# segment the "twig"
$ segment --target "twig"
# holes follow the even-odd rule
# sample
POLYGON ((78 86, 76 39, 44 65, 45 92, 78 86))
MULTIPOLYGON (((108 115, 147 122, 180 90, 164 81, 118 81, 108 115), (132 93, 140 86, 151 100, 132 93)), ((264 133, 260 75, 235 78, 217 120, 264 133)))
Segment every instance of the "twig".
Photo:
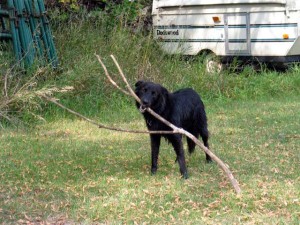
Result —
POLYGON ((4 78, 4 95, 7 99, 8 95, 8 73, 10 72, 7 71, 4 78))
POLYGON ((95 54, 95 55, 97 58, 99 62, 103 68, 106 76, 108 79, 112 84, 113 85, 119 90, 125 94, 130 96, 131 94, 126 91, 117 85, 117 83, 113 80, 109 74, 107 69, 103 62, 102 61, 99 55, 95 54))

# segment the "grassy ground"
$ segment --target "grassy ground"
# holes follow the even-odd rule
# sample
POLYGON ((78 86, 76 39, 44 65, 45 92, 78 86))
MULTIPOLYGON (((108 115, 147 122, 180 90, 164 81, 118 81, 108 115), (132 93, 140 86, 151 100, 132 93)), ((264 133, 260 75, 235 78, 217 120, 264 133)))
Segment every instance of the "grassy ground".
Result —
MULTIPOLYGON (((7 130, 1 132, 0 173, 0 223, 33 221, 64 222, 80 222, 90 223, 94 221, 111 223, 135 223, 212 224, 300 224, 300 173, 299 167, 300 157, 299 153, 300 139, 299 135, 300 107, 299 99, 295 98, 248 101, 230 101, 223 103, 207 102, 207 107, 211 136, 210 142, 213 149, 231 168, 239 181, 243 191, 242 196, 236 196, 230 185, 216 164, 206 165, 204 155, 200 150, 187 159, 190 179, 182 180, 179 176, 178 165, 174 163, 175 155, 170 146, 164 143, 162 147, 159 163, 160 167, 156 176, 150 176, 150 151, 149 141, 146 135, 125 134, 100 130, 78 119, 58 119, 50 123, 39 125, 35 130, 7 130)), ((122 127, 139 128, 144 127, 143 121, 133 106, 127 123, 121 123, 122 127)))
MULTIPOLYGON (((180 179, 178 165, 174 163, 175 155, 170 146, 164 143, 160 155, 159 170, 156 176, 150 176, 150 149, 148 136, 110 132, 98 129, 69 115, 53 105, 44 103, 32 97, 0 109, 23 122, 23 126, 7 124, 1 117, 0 144, 0 223, 11 224, 31 222, 68 223, 81 222, 85 223, 104 222, 111 224, 127 223, 192 224, 300 224, 300 157, 299 153, 300 139, 300 100, 300 67, 296 65, 284 73, 264 69, 258 73, 247 67, 242 71, 226 71, 218 76, 205 74, 200 58, 189 59, 178 56, 168 56, 163 54, 149 36, 142 36, 117 27, 108 34, 101 18, 88 18, 71 21, 52 20, 60 62, 60 72, 42 69, 25 91, 36 91, 53 87, 74 86, 73 92, 55 95, 61 102, 85 115, 105 123, 132 129, 145 128, 142 118, 132 102, 111 88, 94 56, 95 52, 102 56, 112 75, 116 77, 117 72, 108 55, 114 53, 132 85, 141 78, 161 83, 171 91, 184 87, 191 87, 200 93, 206 105, 211 135, 210 144, 216 154, 229 165, 239 182, 243 191, 242 196, 236 196, 230 185, 216 164, 206 165, 204 153, 197 151, 192 157, 187 157, 190 180, 180 179), (38 116, 43 117, 47 122, 36 122, 38 116)), ((7 60, 10 56, 8 44, 0 44, 0 75, 7 79, 9 97, 32 77, 30 71, 26 75, 6 69, 11 65, 7 60)), ((4 90, 5 79, 0 79, 0 89, 4 90)), ((0 100, 7 100, 1 91, 0 100)))

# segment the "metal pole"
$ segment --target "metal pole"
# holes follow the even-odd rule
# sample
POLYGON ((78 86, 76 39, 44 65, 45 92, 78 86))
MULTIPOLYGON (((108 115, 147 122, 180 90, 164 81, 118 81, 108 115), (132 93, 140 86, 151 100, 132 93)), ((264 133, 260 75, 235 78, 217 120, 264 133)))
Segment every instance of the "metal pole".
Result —
POLYGON ((14 0, 17 11, 17 13, 19 20, 19 31, 23 53, 23 57, 25 58, 25 66, 29 67, 30 66, 33 64, 34 60, 34 53, 32 36, 26 20, 25 19, 25 11, 26 13, 25 6, 23 0, 14 0))
POLYGON ((29 0, 24 0, 25 5, 27 12, 29 15, 29 19, 31 32, 33 39, 34 43, 34 47, 38 48, 37 49, 37 54, 40 59, 41 61, 43 57, 43 52, 42 48, 39 34, 38 30, 38 26, 36 22, 36 21, 32 8, 32 2, 29 0))
POLYGON ((43 0, 38 0, 38 4, 40 11, 42 17, 41 17, 44 29, 44 30, 48 45, 50 54, 50 58, 49 59, 54 69, 58 67, 58 60, 56 51, 51 32, 49 25, 49 22, 47 18, 45 6, 43 0))
POLYGON ((16 27, 18 25, 17 18, 15 14, 15 10, 13 2, 13 0, 7 0, 7 5, 9 9, 8 11, 9 13, 9 18, 10 28, 12 36, 13 47, 15 54, 15 58, 16 56, 17 63, 21 63, 22 57, 22 53, 21 49, 19 36, 18 31, 16 27))

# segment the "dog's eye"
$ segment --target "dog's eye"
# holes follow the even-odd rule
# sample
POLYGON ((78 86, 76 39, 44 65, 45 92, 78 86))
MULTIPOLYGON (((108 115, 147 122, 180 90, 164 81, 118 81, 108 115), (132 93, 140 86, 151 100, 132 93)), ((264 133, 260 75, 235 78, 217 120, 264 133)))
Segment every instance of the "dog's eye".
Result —
POLYGON ((144 93, 147 92, 147 88, 143 88, 142 90, 144 93))
POLYGON ((156 96, 156 92, 154 91, 151 92, 152 96, 156 96))

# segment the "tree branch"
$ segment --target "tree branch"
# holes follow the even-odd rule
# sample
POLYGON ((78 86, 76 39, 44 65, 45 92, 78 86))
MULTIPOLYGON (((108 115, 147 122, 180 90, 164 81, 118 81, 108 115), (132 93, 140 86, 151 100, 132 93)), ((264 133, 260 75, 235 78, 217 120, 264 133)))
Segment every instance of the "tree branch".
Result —
MULTIPOLYGON (((227 165, 221 160, 209 149, 202 144, 195 136, 183 129, 177 127, 168 121, 163 118, 152 110, 153 109, 147 108, 146 110, 157 119, 159 120, 174 130, 170 131, 148 131, 130 130, 110 127, 99 123, 84 116, 70 109, 58 102, 54 99, 46 96, 47 95, 40 94, 39 96, 50 102, 51 102, 64 109, 70 113, 84 120, 97 126, 97 127, 109 130, 116 131, 132 133, 151 134, 173 134, 177 133, 182 134, 188 137, 195 142, 195 144, 199 147, 212 158, 225 173, 227 176, 237 194, 241 194, 241 190, 237 181, 234 177, 232 173, 229 169, 227 165)), ((140 103, 141 101, 132 89, 127 80, 122 70, 117 61, 113 55, 110 55, 119 71, 121 77, 126 85, 129 92, 126 91, 117 85, 117 84, 110 76, 106 67, 102 61, 99 55, 95 54, 99 62, 103 68, 106 76, 113 86, 114 86, 125 94, 133 97, 136 101, 140 103)))

